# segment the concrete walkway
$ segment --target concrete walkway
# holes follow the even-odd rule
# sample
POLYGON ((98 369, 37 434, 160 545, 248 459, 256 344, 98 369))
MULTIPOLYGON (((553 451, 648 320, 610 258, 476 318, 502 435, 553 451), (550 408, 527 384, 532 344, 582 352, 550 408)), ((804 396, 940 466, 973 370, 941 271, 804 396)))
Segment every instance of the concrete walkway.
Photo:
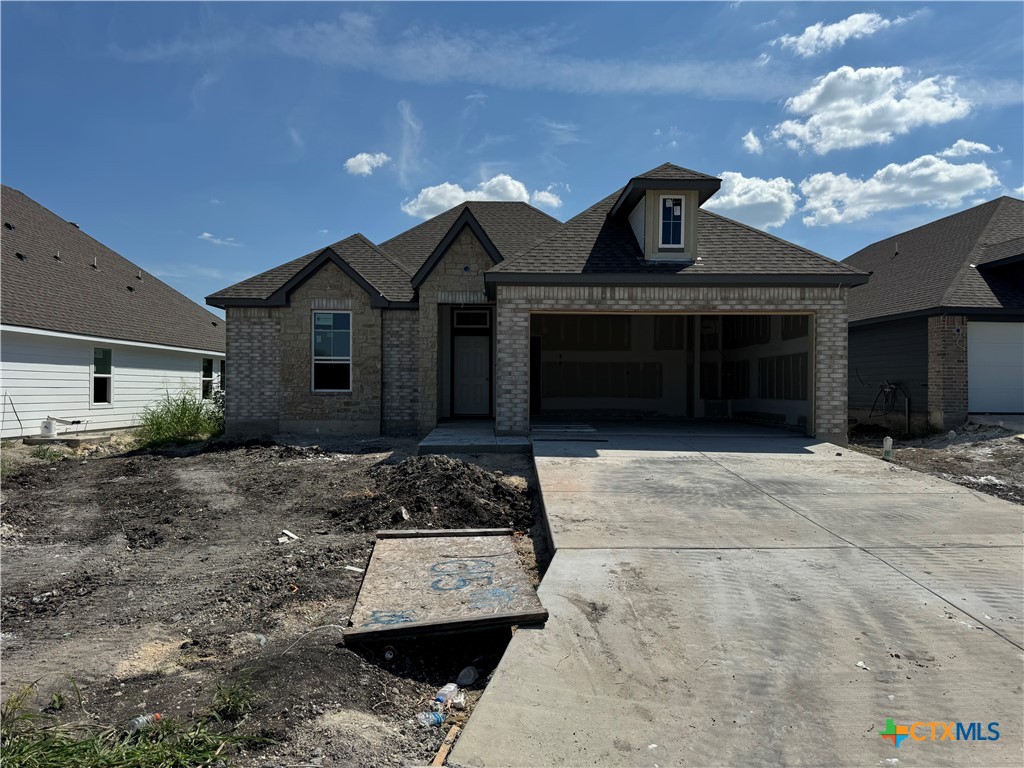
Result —
POLYGON ((765 430, 698 426, 688 429, 603 430, 586 441, 534 440, 538 474, 556 554, 538 593, 551 616, 544 629, 520 628, 450 758, 456 766, 880 765, 1022 765, 1024 701, 1024 508, 825 443, 765 430), (930 726, 918 726, 898 749, 878 733, 889 717, 902 726, 936 721, 998 724, 998 741, 932 741, 930 726))

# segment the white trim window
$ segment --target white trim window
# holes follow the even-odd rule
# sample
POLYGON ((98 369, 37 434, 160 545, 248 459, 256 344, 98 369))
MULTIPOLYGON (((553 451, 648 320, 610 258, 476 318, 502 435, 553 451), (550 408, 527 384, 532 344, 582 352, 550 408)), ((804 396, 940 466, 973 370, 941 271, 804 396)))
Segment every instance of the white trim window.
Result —
POLYGON ((212 358, 202 358, 201 389, 201 395, 202 399, 211 399, 213 395, 214 385, 214 370, 212 358))
POLYGON ((313 311, 312 316, 312 330, 311 389, 315 392, 352 392, 351 320, 353 313, 346 311, 313 311))
POLYGON ((94 351, 91 380, 91 405, 96 406, 112 405, 112 350, 108 348, 97 348, 94 351))
POLYGON ((659 207, 660 213, 659 248, 683 249, 685 243, 684 239, 685 197, 679 196, 661 195, 659 207))

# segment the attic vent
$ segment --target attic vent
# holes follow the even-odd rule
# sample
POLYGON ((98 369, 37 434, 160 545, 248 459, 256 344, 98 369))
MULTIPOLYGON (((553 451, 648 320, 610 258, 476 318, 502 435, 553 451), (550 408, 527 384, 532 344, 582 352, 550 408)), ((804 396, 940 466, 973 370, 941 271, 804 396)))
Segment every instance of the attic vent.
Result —
POLYGON ((217 322, 216 321, 212 321, 211 324, 216 327, 217 326, 217 322))
POLYGON ((79 225, 77 223, 73 222, 67 222, 77 229, 80 229, 79 225))
POLYGON ((127 286, 127 291, 134 292, 135 290, 136 289, 132 286, 131 285, 127 286))
POLYGON ((13 230, 15 229, 13 225, 12 224, 8 222, 4 222, 4 227, 9 230, 13 230))
POLYGON ((60 251, 58 251, 54 254, 53 258, 58 261, 61 261, 60 251))
POLYGON ((28 260, 28 257, 20 252, 16 252, 16 256, 19 260, 26 261, 28 260))
POLYGON ((139 270, 137 275, 136 278, 136 279, 141 281, 143 278, 143 276, 141 270, 139 270))
POLYGON ((97 257, 94 257, 94 259, 92 265, 91 265, 93 269, 98 269, 97 257))

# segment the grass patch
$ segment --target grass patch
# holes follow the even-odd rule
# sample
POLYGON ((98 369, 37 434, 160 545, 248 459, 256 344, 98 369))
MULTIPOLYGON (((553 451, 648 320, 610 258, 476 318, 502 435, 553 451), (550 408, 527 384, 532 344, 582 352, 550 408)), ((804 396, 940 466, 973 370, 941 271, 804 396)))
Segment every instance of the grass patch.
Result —
MULTIPOLYGON (((190 725, 165 719, 151 728, 128 735, 123 729, 99 727, 91 723, 61 723, 54 717, 35 710, 32 704, 36 694, 35 686, 27 686, 8 697, 0 711, 0 763, 6 768, 64 768, 69 765, 78 768, 181 768, 214 764, 227 764, 226 751, 231 747, 264 743, 266 739, 236 735, 229 730, 222 732, 215 726, 222 720, 213 713, 190 725)), ((53 711, 52 698, 48 710, 53 711)))
POLYGON ((142 447, 155 447, 163 445, 187 443, 222 434, 224 426, 223 410, 211 400, 204 400, 191 391, 183 390, 175 394, 167 393, 155 404, 146 408, 141 415, 141 422, 135 433, 142 447))
POLYGON ((244 674, 234 680, 227 682, 218 683, 215 690, 211 707, 211 715, 220 720, 232 722, 240 720, 251 712, 255 694, 252 688, 250 677, 244 674))
POLYGON ((38 445, 31 450, 29 454, 31 457, 49 462, 55 462, 63 459, 67 456, 62 450, 46 445, 38 445))

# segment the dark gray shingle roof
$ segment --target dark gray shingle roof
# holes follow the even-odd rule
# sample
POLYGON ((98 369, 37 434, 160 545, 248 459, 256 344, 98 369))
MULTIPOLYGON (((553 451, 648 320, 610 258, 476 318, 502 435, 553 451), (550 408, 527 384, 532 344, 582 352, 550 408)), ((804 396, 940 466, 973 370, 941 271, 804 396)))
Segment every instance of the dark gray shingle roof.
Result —
POLYGON ((418 271, 464 210, 469 209, 505 260, 520 253, 561 226, 561 222, 524 202, 471 201, 454 207, 380 244, 380 248, 402 262, 411 273, 418 271))
POLYGON ((850 322, 946 307, 1024 310, 1024 285, 1020 284, 1019 271, 1004 268, 978 269, 979 265, 1021 255, 1024 242, 1024 201, 1008 197, 1000 198, 874 243, 847 258, 844 263, 872 273, 870 282, 851 291, 849 297, 850 322))
POLYGON ((638 179, 670 180, 689 181, 721 181, 716 177, 669 163, 665 163, 645 173, 633 178, 638 179))
POLYGON ((215 305, 224 300, 263 300, 268 298, 329 249, 367 281, 384 298, 393 301, 410 301, 414 296, 411 281, 411 275, 402 264, 361 235, 356 234, 219 291, 207 297, 207 301, 215 305))
POLYGON ((647 262, 627 220, 607 216, 620 194, 619 190, 567 222, 558 231, 518 257, 494 266, 492 273, 579 274, 685 274, 697 277, 709 275, 858 275, 858 271, 801 247, 719 215, 699 208, 697 224, 697 254, 700 260, 692 264, 647 262))
POLYGON ((2 294, 0 298, 0 318, 4 324, 98 337, 213 351, 225 351, 225 322, 150 274, 140 268, 19 191, 3 185, 0 203, 3 222, 14 227, 0 229, 2 248, 2 294))

